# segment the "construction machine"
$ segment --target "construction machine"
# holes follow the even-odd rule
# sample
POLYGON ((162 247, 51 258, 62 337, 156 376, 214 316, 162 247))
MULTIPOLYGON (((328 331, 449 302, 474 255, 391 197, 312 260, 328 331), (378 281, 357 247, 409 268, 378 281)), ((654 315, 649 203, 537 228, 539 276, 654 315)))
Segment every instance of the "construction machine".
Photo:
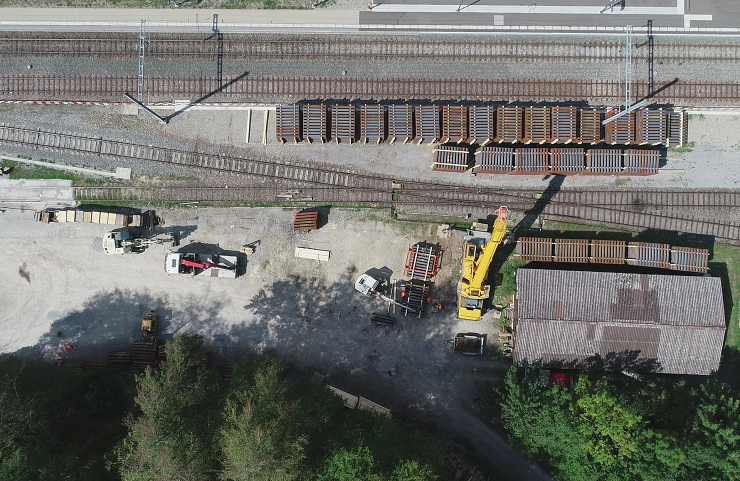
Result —
POLYGON ((373 277, 369 274, 365 273, 358 278, 355 283, 355 289, 367 297, 379 297, 388 302, 414 313, 418 312, 418 311, 404 304, 398 302, 379 291, 382 285, 381 281, 373 277))
POLYGON ((151 310, 142 320, 141 329, 145 338, 149 338, 154 336, 156 332, 157 326, 157 316, 155 311, 151 310))
POLYGON ((131 229, 124 229, 106 233, 103 238, 103 248, 108 255, 121 255, 131 253, 139 253, 144 251, 149 245, 164 244, 169 244, 170 246, 174 244, 174 237, 167 235, 161 235, 150 238, 143 237, 137 230, 131 229))
POLYGON ((165 272, 168 274, 192 274, 195 276, 237 278, 238 258, 235 256, 211 254, 181 253, 177 252, 168 252, 165 258, 165 272))
POLYGON ((490 285, 483 285, 487 278, 491 262, 498 247, 505 240, 507 232, 507 219, 508 209, 503 205, 497 212, 497 217, 494 223, 490 238, 488 232, 478 232, 474 229, 465 237, 464 252, 462 264, 461 280, 459 288, 458 313, 458 318, 468 320, 479 321, 482 316, 483 301, 490 296, 490 285))

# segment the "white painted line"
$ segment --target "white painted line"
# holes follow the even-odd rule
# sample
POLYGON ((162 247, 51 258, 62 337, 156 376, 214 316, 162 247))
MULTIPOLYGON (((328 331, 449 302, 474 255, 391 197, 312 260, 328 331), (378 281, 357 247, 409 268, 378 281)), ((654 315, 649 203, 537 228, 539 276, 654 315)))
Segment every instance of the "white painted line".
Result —
POLYGON ((119 178, 121 179, 130 180, 131 169, 127 168, 117 168, 115 172, 100 171, 92 169, 83 168, 57 164, 49 162, 37 161, 21 158, 0 155, 0 159, 35 165, 43 167, 80 173, 90 175, 97 175, 105 177, 119 178))

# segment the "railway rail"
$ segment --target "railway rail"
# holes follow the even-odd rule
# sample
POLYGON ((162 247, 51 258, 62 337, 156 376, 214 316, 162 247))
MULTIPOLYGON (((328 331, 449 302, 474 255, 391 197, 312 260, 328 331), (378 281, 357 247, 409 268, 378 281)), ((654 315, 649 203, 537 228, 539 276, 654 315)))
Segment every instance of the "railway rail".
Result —
MULTIPOLYGON (((247 159, 231 156, 188 151, 108 140, 102 138, 44 131, 0 124, 0 143, 29 148, 62 151, 76 154, 101 155, 127 160, 147 161, 173 166, 203 169, 211 172, 236 173, 284 183, 268 194, 276 201, 295 202, 332 202, 379 204, 394 205, 400 209, 458 216, 471 211, 485 216, 497 205, 508 205, 516 210, 534 212, 534 217, 541 215, 632 227, 657 229, 706 235, 734 241, 740 240, 740 225, 728 222, 698 219, 659 212, 662 202, 671 202, 691 206, 735 207, 740 203, 740 194, 730 191, 687 191, 634 193, 621 191, 607 192, 511 191, 399 179, 362 173, 325 164, 269 159, 247 159)), ((191 189, 190 197, 183 197, 185 190, 178 189, 170 191, 170 197, 157 200, 253 202, 266 200, 253 194, 249 198, 241 197, 236 189, 228 200, 215 197, 216 189, 191 189)), ((115 191, 111 188, 78 188, 78 194, 91 201, 94 195, 117 195, 116 200, 155 200, 163 191, 150 190, 146 199, 134 189, 115 191)))
MULTIPOLYGON (((224 60, 281 60, 308 59, 317 60, 354 59, 369 60, 485 62, 503 61, 516 62, 545 61, 549 60, 585 63, 599 61, 624 61, 623 43, 617 34, 613 40, 599 40, 574 43, 533 41, 511 38, 442 39, 423 36, 405 36, 363 37, 340 35, 325 35, 321 37, 279 36, 263 37, 223 34, 221 42, 221 55, 224 60)), ((0 56, 13 57, 42 56, 76 56, 104 58, 137 58, 139 53, 139 36, 125 34, 88 36, 16 37, 7 34, 0 38, 0 56)), ((177 58, 216 58, 219 53, 219 37, 210 35, 149 35, 145 54, 150 58, 164 59, 177 58)), ((655 47, 655 58, 663 62, 709 61, 734 63, 740 61, 740 45, 728 43, 660 43, 655 47)), ((635 61, 648 60, 648 50, 638 39, 632 55, 635 61)))
MULTIPOLYGON (((151 101, 170 101, 177 99, 220 101, 242 101, 260 99, 290 99, 291 103, 298 99, 355 99, 374 100, 397 99, 496 101, 536 101, 559 102, 587 100, 596 104, 620 103, 624 97, 623 84, 618 80, 548 80, 452 78, 306 77, 244 76, 238 77, 156 77, 147 78, 144 91, 151 101)), ((0 78, 0 100, 47 100, 122 101, 124 92, 135 92, 138 87, 138 76, 64 76, 4 75, 0 78)), ((730 105, 740 103, 740 82, 705 82, 676 80, 663 86, 658 85, 650 100, 683 105, 723 104, 730 105)), ((648 83, 635 81, 632 86, 632 97, 638 99, 648 95, 648 83)))

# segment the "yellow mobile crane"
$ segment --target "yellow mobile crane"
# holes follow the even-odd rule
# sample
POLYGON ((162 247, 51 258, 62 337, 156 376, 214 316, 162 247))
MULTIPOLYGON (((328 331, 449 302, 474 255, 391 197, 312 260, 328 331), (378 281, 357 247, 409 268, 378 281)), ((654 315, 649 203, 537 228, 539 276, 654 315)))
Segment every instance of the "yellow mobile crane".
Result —
POLYGON ((481 248, 475 240, 481 237, 474 237, 465 240, 460 289, 458 304, 458 318, 468 320, 480 321, 482 314, 483 300, 490 296, 490 285, 483 285, 487 278, 489 268, 498 247, 503 241, 507 231, 507 219, 508 209, 503 206, 497 212, 497 217, 494 223, 493 230, 489 239, 481 248))

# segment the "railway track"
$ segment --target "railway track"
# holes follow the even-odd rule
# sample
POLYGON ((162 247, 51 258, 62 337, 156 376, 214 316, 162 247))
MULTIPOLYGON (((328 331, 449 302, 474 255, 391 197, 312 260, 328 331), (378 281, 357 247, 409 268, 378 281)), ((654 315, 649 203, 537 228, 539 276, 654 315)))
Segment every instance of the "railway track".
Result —
MULTIPOLYGON (((150 202, 154 201, 218 203, 238 204, 263 202, 293 204, 307 204, 327 203, 343 205, 393 206, 399 213, 412 214, 447 215, 458 217, 470 213, 483 218, 491 214, 498 205, 505 204, 526 219, 531 211, 535 212, 531 221, 540 216, 552 219, 601 224, 610 226, 660 230, 703 235, 734 241, 740 240, 740 225, 712 220, 698 220, 694 217, 652 212, 638 212, 616 205, 612 207, 574 204, 567 201, 574 195, 586 195, 592 198, 614 198, 614 193, 621 197, 625 192, 596 191, 592 192, 555 192, 545 203, 541 199, 526 203, 517 194, 470 192, 449 197, 441 189, 436 197, 419 195, 419 189, 397 188, 392 192, 381 192, 363 189, 283 188, 272 186, 263 188, 179 187, 138 188, 130 187, 75 187, 75 198, 81 201, 113 200, 150 202)), ((731 193, 705 192, 685 192, 648 193, 666 198, 673 196, 687 198, 693 195, 697 198, 703 198, 706 204, 712 195, 718 194, 721 204, 730 197, 731 193)), ((740 200, 739 193, 735 199, 740 200)))
MULTIPOLYGON (((292 103, 299 99, 360 99, 373 100, 396 99, 499 101, 540 101, 559 102, 587 100, 597 104, 623 102, 623 84, 619 81, 528 80, 516 79, 416 78, 290 77, 245 76, 241 77, 225 77, 220 81, 215 77, 150 77, 145 84, 146 95, 153 101, 170 101, 177 99, 220 101, 243 101, 259 99, 289 99, 292 103)), ((137 92, 138 76, 64 76, 0 75, 0 100, 49 100, 122 101, 124 92, 137 92)), ((721 104, 730 105, 740 103, 740 82, 700 82, 679 80, 662 86, 657 84, 652 100, 683 105, 721 104)), ((632 98, 640 98, 648 94, 647 82, 632 82, 632 98)))
MULTIPOLYGON (((734 207, 740 203, 740 195, 731 191, 661 192, 629 193, 623 191, 603 192, 589 191, 562 193, 554 190, 542 192, 530 191, 519 192, 399 179, 361 173, 331 165, 296 161, 288 162, 275 159, 249 159, 209 153, 195 152, 108 140, 101 138, 44 131, 0 124, 0 143, 28 148, 50 150, 79 154, 114 157, 124 160, 153 162, 170 166, 202 169, 214 173, 235 173, 279 182, 268 195, 276 201, 296 202, 300 201, 385 204, 409 210, 427 210, 439 214, 462 215, 473 210, 484 215, 503 204, 519 210, 552 216, 622 226, 659 229, 714 236, 721 239, 740 240, 740 225, 727 222, 699 220, 650 211, 659 209, 662 202, 675 202, 680 205, 694 206, 699 201, 703 206, 734 207), (393 187, 400 181, 401 187, 393 187)), ((229 192, 229 198, 216 198, 216 189, 191 189, 191 196, 175 199, 172 195, 185 196, 173 190, 164 200, 216 202, 258 202, 266 199, 253 194, 247 198, 229 192)), ((133 190, 120 189, 116 195, 112 188, 88 188, 77 192, 85 199, 92 200, 92 192, 107 192, 108 199, 123 200, 155 200, 156 190, 150 190, 147 198, 133 190)))
MULTIPOLYGON (((508 37, 467 39, 443 38, 431 38, 427 36, 390 36, 378 37, 335 35, 326 35, 321 37, 288 35, 265 37, 224 34, 221 38, 221 55, 224 60, 320 60, 353 59, 377 61, 397 60, 402 61, 417 60, 471 62, 520 61, 524 62, 553 60, 581 63, 600 61, 623 61, 624 56, 622 39, 588 41, 575 43, 530 41, 508 37)), ((137 58, 139 54, 139 37, 129 34, 64 37, 60 35, 43 38, 30 38, 14 37, 7 34, 0 38, 0 56, 13 57, 44 56, 67 56, 105 58, 137 58)), ((213 59, 219 54, 219 37, 212 35, 150 35, 146 48, 146 57, 160 59, 183 58, 213 59)), ((740 44, 671 44, 660 42, 655 46, 655 58, 663 62, 709 61, 734 63, 740 61, 740 44)), ((637 61, 648 60, 648 49, 638 41, 633 51, 633 59, 637 61)))

